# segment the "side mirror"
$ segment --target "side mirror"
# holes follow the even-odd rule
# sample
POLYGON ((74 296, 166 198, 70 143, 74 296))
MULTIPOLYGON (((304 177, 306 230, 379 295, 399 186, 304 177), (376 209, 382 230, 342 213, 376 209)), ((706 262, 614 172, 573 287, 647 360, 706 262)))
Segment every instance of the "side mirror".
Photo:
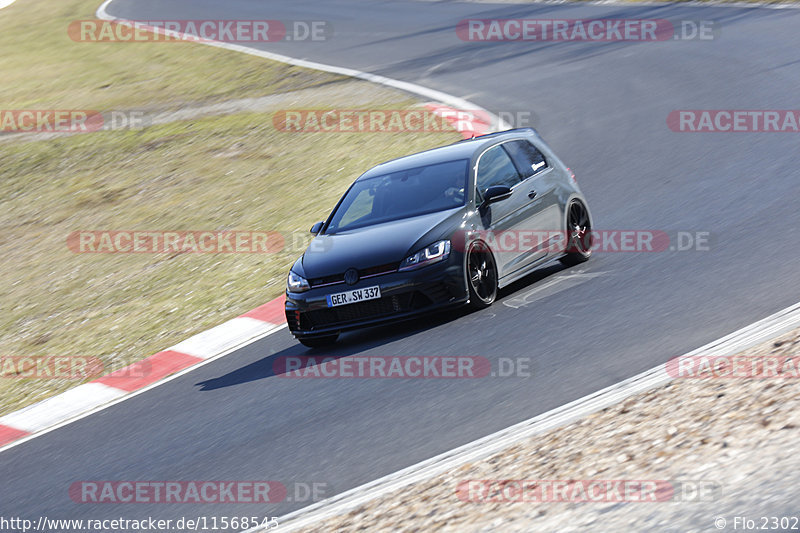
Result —
POLYGON ((316 235, 320 232, 324 224, 324 220, 319 222, 315 223, 310 230, 311 233, 316 235))
POLYGON ((508 198, 512 195, 512 191, 510 187, 505 186, 501 185, 496 185, 488 188, 483 194, 484 198, 484 205, 504 200, 508 198))

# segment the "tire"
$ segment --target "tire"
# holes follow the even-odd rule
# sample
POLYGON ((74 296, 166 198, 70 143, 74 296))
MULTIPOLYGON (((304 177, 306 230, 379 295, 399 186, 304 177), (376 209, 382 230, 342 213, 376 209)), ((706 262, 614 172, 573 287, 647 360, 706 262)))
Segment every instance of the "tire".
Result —
POLYGON ((583 203, 577 200, 570 203, 567 212, 566 235, 566 255, 560 258, 561 263, 567 266, 574 266, 588 260, 592 254, 592 234, 591 221, 588 212, 583 203))
POLYGON ((484 243, 479 241, 472 244, 466 257, 466 272, 469 295, 469 306, 474 309, 481 309, 491 306, 496 299, 498 287, 497 269, 492 253, 484 243))
POLYGON ((331 335, 326 335, 310 337, 301 337, 297 340, 304 345, 311 348, 321 348, 329 346, 335 343, 338 338, 339 334, 335 334, 331 335))

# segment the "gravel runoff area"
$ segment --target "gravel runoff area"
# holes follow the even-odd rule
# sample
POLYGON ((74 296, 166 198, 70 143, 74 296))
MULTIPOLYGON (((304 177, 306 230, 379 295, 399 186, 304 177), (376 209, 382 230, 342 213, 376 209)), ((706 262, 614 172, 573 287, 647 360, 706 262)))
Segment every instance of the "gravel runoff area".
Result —
MULTIPOLYGON (((754 357, 748 362, 780 361, 777 371, 766 374, 773 377, 723 377, 725 366, 712 378, 675 379, 667 385, 633 397, 562 428, 541 434, 484 460, 466 464, 448 474, 414 484, 315 525, 313 531, 367 531, 371 532, 422 531, 468 532, 509 531, 607 532, 616 531, 746 531, 758 528, 779 531, 800 530, 800 366, 800 328, 726 360, 743 362, 742 356, 754 357)), ((747 365, 736 371, 741 376, 755 366, 747 365)))

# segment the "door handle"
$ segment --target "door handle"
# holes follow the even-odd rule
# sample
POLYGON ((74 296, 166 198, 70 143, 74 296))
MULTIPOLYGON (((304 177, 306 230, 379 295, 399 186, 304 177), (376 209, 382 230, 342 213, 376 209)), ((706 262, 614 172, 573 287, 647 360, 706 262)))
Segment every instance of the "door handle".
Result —
POLYGON ((537 193, 535 190, 531 190, 528 194, 528 196, 530 199, 534 199, 537 195, 537 193))

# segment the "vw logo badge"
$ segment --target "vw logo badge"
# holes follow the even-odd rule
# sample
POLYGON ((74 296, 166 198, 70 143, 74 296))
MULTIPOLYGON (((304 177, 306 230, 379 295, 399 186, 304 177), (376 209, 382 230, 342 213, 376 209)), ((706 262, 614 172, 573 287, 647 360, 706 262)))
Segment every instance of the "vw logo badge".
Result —
POLYGON ((359 275, 357 269, 351 268, 345 272, 344 277, 345 282, 349 285, 353 285, 359 281, 359 275))

